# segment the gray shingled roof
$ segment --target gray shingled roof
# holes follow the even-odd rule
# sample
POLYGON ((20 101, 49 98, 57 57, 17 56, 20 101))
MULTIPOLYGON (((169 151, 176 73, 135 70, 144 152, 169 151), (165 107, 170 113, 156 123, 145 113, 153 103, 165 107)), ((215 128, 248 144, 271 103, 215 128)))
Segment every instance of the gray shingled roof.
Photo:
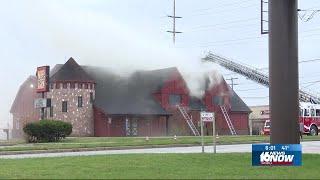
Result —
POLYGON ((94 82, 93 78, 90 77, 83 69, 80 65, 78 65, 76 61, 71 57, 61 68, 57 67, 52 70, 56 72, 50 77, 50 81, 52 82, 59 81, 75 81, 90 82, 94 82))
MULTIPOLYGON (((150 71, 138 71, 127 77, 121 77, 112 72, 110 69, 91 66, 79 66, 78 64, 74 64, 75 61, 72 59, 68 66, 64 65, 58 64, 51 70, 51 79, 70 79, 67 72, 67 77, 59 77, 65 75, 65 71, 69 69, 72 74, 72 79, 78 80, 77 74, 83 71, 86 77, 96 82, 96 96, 94 104, 109 114, 115 114, 122 115, 120 114, 161 115, 169 115, 154 98, 152 94, 161 88, 166 80, 170 79, 174 73, 179 72, 177 68, 174 67, 150 71), (73 71, 68 68, 75 67, 77 65, 83 70, 76 69, 78 70, 71 72, 73 71)), ((238 95, 232 90, 231 105, 231 111, 236 112, 251 112, 250 108, 246 105, 238 95)), ((205 109, 205 105, 198 99, 192 96, 189 103, 190 109, 197 110, 205 109)), ((84 79, 82 75, 80 79, 84 79)))
POLYGON ((161 106, 154 98, 151 93, 155 92, 159 87, 160 83, 159 81, 164 78, 162 75, 157 76, 155 75, 145 75, 150 72, 143 71, 134 73, 129 77, 121 77, 116 75, 105 69, 101 68, 86 66, 84 68, 90 76, 94 78, 96 83, 96 96, 94 104, 98 107, 104 110, 107 114, 122 115, 124 114, 129 115, 170 115, 170 113, 166 112, 161 106))
POLYGON ((232 91, 231 102, 231 111, 234 112, 252 112, 251 110, 243 101, 235 92, 234 90, 230 90, 232 91))

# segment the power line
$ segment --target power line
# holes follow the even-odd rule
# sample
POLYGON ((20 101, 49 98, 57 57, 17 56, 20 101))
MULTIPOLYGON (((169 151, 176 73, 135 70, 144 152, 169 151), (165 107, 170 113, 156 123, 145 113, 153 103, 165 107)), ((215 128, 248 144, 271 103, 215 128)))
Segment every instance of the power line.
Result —
POLYGON ((239 78, 235 78, 231 77, 231 78, 225 80, 230 80, 231 82, 231 88, 234 89, 234 86, 239 84, 234 83, 234 80, 237 80, 239 78))
MULTIPOLYGON (((205 47, 220 46, 234 44, 238 44, 233 42, 235 42, 246 41, 256 39, 261 39, 261 37, 247 37, 245 38, 241 38, 235 39, 225 40, 210 42, 205 43, 202 45, 195 46, 191 47, 188 48, 190 48, 199 47, 197 48, 205 47)), ((187 48, 185 47, 177 47, 180 48, 187 48)))
MULTIPOLYGON (((249 23, 245 24, 232 25, 231 27, 229 24, 225 24, 225 25, 229 25, 230 26, 221 26, 220 24, 220 28, 218 25, 216 26, 213 25, 212 27, 205 27, 199 28, 201 27, 192 29, 191 30, 187 32, 191 33, 189 32, 194 32, 207 31, 215 29, 219 31, 220 30, 236 29, 236 27, 238 28, 242 28, 244 26, 252 26, 257 24, 255 23, 249 23)), ((250 22, 249 20, 248 22, 250 22)), ((238 31, 237 32, 238 34, 238 31)))
MULTIPOLYGON (((255 37, 250 37, 234 39, 226 40, 217 41, 211 42, 203 43, 199 45, 192 46, 186 47, 181 46, 177 48, 196 48, 209 47, 218 46, 233 45, 247 43, 242 41, 256 39, 263 40, 262 38, 265 36, 257 36, 255 37), (231 42, 238 42, 236 43, 229 43, 231 42)), ((306 35, 301 37, 303 38, 299 38, 299 40, 303 40, 308 38, 308 37, 320 35, 320 34, 310 34, 312 35, 306 35)), ((267 43, 263 41, 262 41, 258 41, 254 43, 267 43)))
POLYGON ((199 12, 203 11, 216 10, 217 7, 228 7, 237 5, 237 6, 246 3, 244 2, 254 1, 256 0, 240 0, 240 2, 236 3, 235 2, 231 3, 221 4, 215 5, 215 8, 210 8, 198 9, 191 12, 199 12))
POLYGON ((306 60, 299 61, 299 63, 303 63, 312 62, 320 61, 320 59, 318 58, 314 59, 306 60))
POLYGON ((209 27, 214 27, 222 25, 231 24, 242 22, 246 22, 254 20, 258 20, 255 18, 249 18, 245 19, 242 19, 230 21, 222 23, 215 24, 209 25, 207 25, 197 26, 192 29, 204 28, 209 27))
POLYGON ((259 5, 257 4, 250 4, 252 5, 242 6, 238 6, 234 8, 229 9, 220 11, 216 11, 207 13, 194 14, 190 17, 201 16, 215 14, 219 14, 232 11, 233 13, 233 11, 238 9, 241 8, 243 9, 259 5))
POLYGON ((265 99, 270 97, 268 96, 264 96, 260 97, 241 97, 244 99, 265 99))
POLYGON ((252 89, 246 89, 234 90, 237 92, 241 92, 250 91, 261 90, 265 90, 268 88, 254 88, 252 89))
POLYGON ((306 88, 311 86, 315 84, 320 82, 320 80, 315 81, 302 83, 299 84, 310 84, 301 88, 306 88))

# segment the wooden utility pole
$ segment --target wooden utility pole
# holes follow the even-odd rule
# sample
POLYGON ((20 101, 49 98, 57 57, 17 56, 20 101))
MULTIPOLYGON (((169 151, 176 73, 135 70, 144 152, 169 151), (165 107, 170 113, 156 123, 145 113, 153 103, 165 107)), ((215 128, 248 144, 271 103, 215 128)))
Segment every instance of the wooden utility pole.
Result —
POLYGON ((172 33, 173 37, 173 44, 175 44, 175 40, 177 32, 178 33, 183 33, 179 31, 176 31, 176 19, 179 18, 183 18, 180 16, 176 16, 176 2, 177 1, 173 0, 173 15, 168 15, 168 17, 173 19, 173 27, 172 31, 168 31, 166 32, 172 33))
POLYGON ((239 84, 235 84, 234 81, 235 80, 239 79, 237 78, 235 78, 231 77, 231 78, 225 80, 230 80, 231 82, 231 87, 233 91, 235 85, 240 85, 239 84))
POLYGON ((299 116, 298 75, 298 39, 297 6, 297 0, 269 0, 269 45, 269 72, 270 86, 269 90, 270 98, 271 122, 271 134, 270 138, 271 144, 300 144, 298 120, 299 116))

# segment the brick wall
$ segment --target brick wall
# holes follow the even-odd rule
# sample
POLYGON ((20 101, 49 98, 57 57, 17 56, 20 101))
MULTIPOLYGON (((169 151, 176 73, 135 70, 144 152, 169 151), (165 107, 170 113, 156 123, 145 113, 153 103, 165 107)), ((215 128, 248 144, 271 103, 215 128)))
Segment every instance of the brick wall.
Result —
POLYGON ((36 91, 35 87, 36 83, 36 78, 34 77, 29 77, 21 86, 17 94, 11 110, 13 120, 12 133, 12 138, 23 138, 24 136, 23 128, 27 123, 37 121, 40 119, 40 109, 35 109, 34 106, 34 99, 38 98, 40 96, 39 95, 36 91))
POLYGON ((47 98, 51 98, 53 110, 53 117, 50 117, 50 112, 49 108, 46 109, 47 113, 47 118, 50 119, 61 120, 66 122, 70 122, 72 124, 73 128, 71 136, 94 136, 94 124, 93 109, 93 105, 90 101, 90 93, 93 93, 93 97, 95 92, 94 87, 90 90, 90 84, 86 90, 84 84, 82 88, 78 88, 78 83, 75 83, 75 88, 70 88, 70 83, 67 83, 67 88, 64 88, 62 83, 58 83, 61 85, 58 90, 56 86, 56 82, 50 87, 50 91, 46 94, 47 98), (67 101, 67 112, 62 112, 62 101, 67 101), (83 100, 83 106, 78 108, 78 96, 82 96, 83 100))

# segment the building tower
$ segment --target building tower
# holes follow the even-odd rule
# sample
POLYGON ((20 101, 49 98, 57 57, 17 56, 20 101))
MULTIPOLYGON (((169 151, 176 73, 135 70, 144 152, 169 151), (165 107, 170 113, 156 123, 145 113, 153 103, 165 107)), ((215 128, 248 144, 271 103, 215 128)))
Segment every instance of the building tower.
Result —
POLYGON ((72 57, 63 65, 57 65, 52 72, 50 79, 50 86, 48 94, 47 92, 47 97, 51 102, 51 106, 46 109, 46 115, 47 119, 61 120, 72 124, 73 128, 71 136, 94 136, 93 107, 93 102, 95 95, 95 82, 72 57))

